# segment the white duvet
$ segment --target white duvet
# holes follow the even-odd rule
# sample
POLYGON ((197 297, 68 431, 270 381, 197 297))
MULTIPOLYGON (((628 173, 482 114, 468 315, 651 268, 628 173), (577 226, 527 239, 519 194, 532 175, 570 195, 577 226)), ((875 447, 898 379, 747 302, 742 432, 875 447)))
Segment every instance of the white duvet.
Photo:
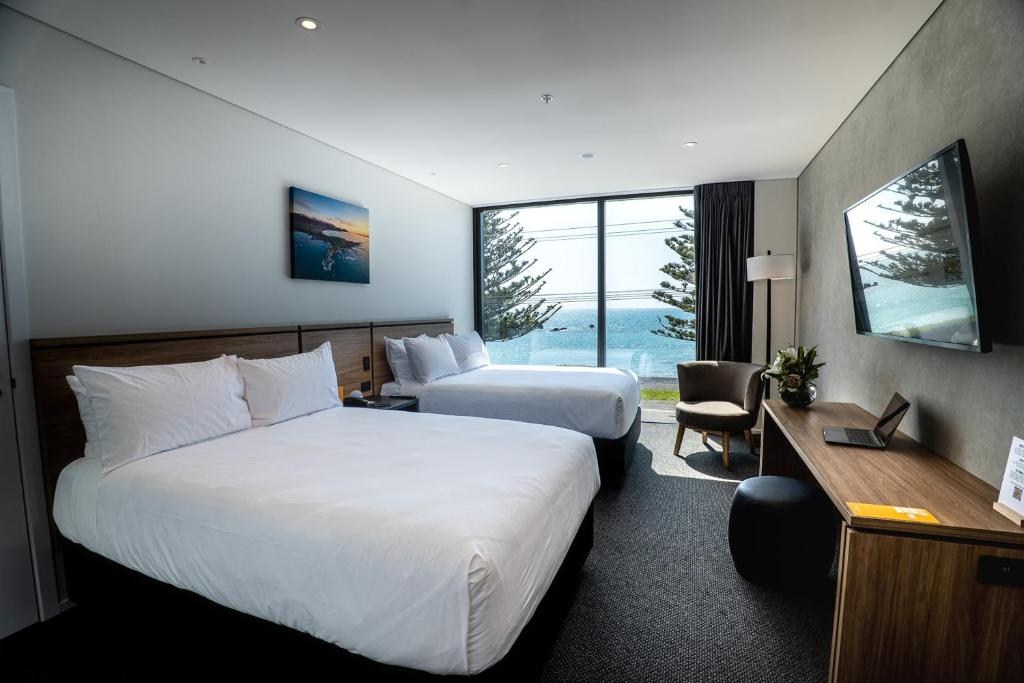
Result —
POLYGON ((418 396, 420 412, 496 418, 564 427, 598 438, 617 439, 629 432, 640 404, 640 383, 632 371, 612 368, 514 365, 489 365, 469 372, 447 377, 425 384, 403 382, 386 384, 382 389, 383 395, 403 395, 418 396))
POLYGON ((513 422, 353 408, 338 408, 267 427, 257 428, 145 458, 101 476, 98 458, 81 459, 66 467, 58 482, 54 513, 60 533, 91 550, 152 577, 205 596, 218 603, 297 629, 376 660, 437 673, 471 674, 486 669, 505 655, 550 585, 600 484, 592 439, 567 430, 513 422))

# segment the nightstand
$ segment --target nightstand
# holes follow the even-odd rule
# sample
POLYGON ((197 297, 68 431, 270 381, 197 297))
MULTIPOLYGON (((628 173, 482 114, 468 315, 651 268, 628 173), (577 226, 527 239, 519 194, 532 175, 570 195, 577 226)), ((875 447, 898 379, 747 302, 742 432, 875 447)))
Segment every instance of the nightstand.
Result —
POLYGON ((368 396, 364 397, 368 402, 367 405, 359 407, 381 410, 390 410, 410 412, 418 412, 418 398, 409 396, 368 396))

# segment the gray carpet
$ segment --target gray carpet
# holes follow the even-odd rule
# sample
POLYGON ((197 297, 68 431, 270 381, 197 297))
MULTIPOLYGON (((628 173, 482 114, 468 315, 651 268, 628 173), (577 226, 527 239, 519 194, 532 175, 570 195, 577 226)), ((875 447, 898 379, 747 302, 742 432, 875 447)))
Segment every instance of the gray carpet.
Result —
POLYGON ((576 597, 551 652, 541 679, 547 681, 739 681, 751 682, 821 681, 826 679, 834 595, 786 596, 753 586, 736 574, 728 549, 727 524, 730 500, 738 480, 756 475, 758 463, 741 438, 731 440, 732 471, 722 467, 718 439, 709 439, 709 447, 702 446, 699 434, 688 432, 683 445, 684 460, 671 455, 676 425, 644 424, 635 460, 621 490, 602 491, 595 502, 595 545, 585 566, 576 597))

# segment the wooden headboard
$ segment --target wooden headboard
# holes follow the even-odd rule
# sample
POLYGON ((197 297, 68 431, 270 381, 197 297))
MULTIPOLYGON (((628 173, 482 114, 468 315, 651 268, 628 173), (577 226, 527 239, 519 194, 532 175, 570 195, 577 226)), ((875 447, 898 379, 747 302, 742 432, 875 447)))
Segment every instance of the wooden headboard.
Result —
POLYGON ((93 365, 118 367, 205 361, 227 353, 252 358, 276 357, 299 353, 299 337, 297 327, 184 332, 32 340, 31 345, 39 440, 48 510, 52 510, 53 496, 58 475, 65 466, 83 455, 85 436, 75 399, 65 379, 72 371, 73 365, 93 365))
POLYGON ((384 338, 400 339, 404 337, 413 337, 423 334, 434 336, 444 333, 453 334, 454 326, 451 319, 446 320, 402 321, 374 323, 372 327, 372 345, 373 393, 379 393, 383 384, 394 380, 386 355, 384 338))
POLYGON ((339 383, 347 392, 369 386, 378 392, 381 385, 393 380, 384 350, 384 337, 415 336, 424 333, 435 335, 453 330, 452 320, 437 320, 384 322, 380 323, 360 322, 278 327, 173 332, 31 340, 38 429, 48 510, 52 510, 53 495, 59 473, 70 462, 82 456, 85 438, 75 399, 65 379, 75 365, 130 366, 202 361, 228 353, 250 358, 277 357, 314 349, 326 341, 330 341, 339 383))
POLYGON ((303 352, 314 350, 325 342, 330 341, 339 386, 343 387, 345 394, 358 389, 367 394, 371 393, 372 383, 371 342, 371 323, 342 323, 344 324, 305 326, 300 327, 301 347, 303 352))

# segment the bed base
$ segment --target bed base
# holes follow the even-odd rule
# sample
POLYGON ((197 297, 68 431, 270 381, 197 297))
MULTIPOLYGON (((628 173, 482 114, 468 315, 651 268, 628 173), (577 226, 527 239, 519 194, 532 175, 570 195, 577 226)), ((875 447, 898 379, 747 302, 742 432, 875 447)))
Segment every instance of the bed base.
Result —
POLYGON ((641 409, 638 408, 634 421, 625 435, 616 439, 608 439, 593 437, 603 487, 612 486, 621 486, 633 459, 641 430, 641 409))
MULTIPOLYGON (((118 653, 131 653, 131 661, 155 673, 164 662, 173 661, 174 671, 194 671, 199 678, 248 675, 259 681, 275 677, 294 680, 327 674, 334 680, 367 680, 428 681, 442 677, 406 668, 378 663, 299 631, 221 606, 199 595, 155 580, 92 552, 78 544, 63 539, 62 548, 69 597, 82 608, 90 611, 103 635, 101 642, 109 643, 118 653)), ((580 572, 593 544, 593 503, 587 512, 549 590, 508 654, 498 664, 471 678, 483 681, 498 681, 537 677, 574 596, 580 572)))

